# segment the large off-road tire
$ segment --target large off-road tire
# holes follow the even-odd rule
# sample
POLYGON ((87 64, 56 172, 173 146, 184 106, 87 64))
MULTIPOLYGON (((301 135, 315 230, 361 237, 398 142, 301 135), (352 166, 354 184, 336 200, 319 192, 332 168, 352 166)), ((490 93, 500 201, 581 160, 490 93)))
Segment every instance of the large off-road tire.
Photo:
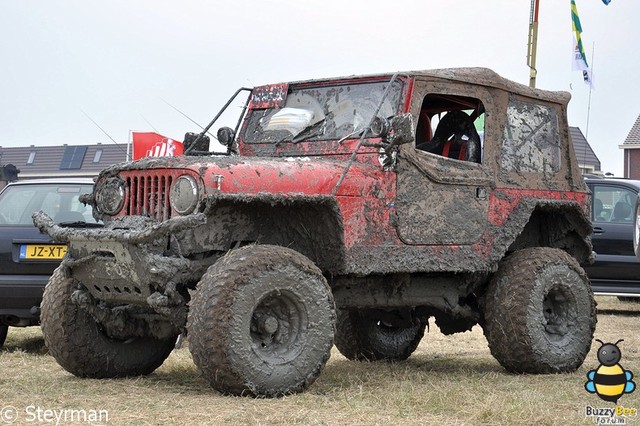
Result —
POLYGON ((8 331, 8 326, 6 325, 0 325, 0 348, 2 347, 6 339, 8 331))
POLYGON ((265 245, 253 245, 234 250, 211 266, 200 281, 190 303, 188 322, 189 345, 194 361, 201 373, 215 389, 226 394, 263 396, 272 397, 303 391, 318 377, 329 357, 333 343, 335 320, 335 307, 331 291, 321 272, 308 258, 288 248, 265 245))
POLYGON ((335 345, 342 354, 350 360, 369 361, 383 360, 388 361, 399 361, 407 359, 416 349, 424 334, 427 323, 426 321, 417 320, 410 326, 395 326, 384 322, 371 315, 353 310, 338 310, 335 341, 335 345))
POLYGON ((71 295, 77 287, 65 266, 61 265, 54 272, 45 288, 41 309, 41 326, 47 347, 56 360, 65 370, 79 377, 108 378, 132 376, 149 374, 159 367, 171 352, 175 344, 175 338, 160 340, 149 337, 136 337, 126 340, 110 339, 103 331, 100 325, 85 311, 72 302, 71 295))
POLYGON ((588 278, 576 260, 562 250, 551 248, 528 248, 516 252, 502 261, 487 290, 484 302, 484 329, 491 352, 504 368, 513 373, 549 373, 574 371, 582 364, 590 348, 596 324, 596 306, 588 278))

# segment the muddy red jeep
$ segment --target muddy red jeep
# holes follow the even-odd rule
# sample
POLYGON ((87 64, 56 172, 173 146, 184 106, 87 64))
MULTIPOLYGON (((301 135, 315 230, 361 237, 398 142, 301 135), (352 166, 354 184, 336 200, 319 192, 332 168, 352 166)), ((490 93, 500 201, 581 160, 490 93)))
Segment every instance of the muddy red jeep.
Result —
POLYGON ((236 128, 222 127, 216 137, 228 148, 225 154, 209 153, 208 125, 202 133, 185 135, 185 157, 150 158, 109 167, 98 176, 93 194, 84 197, 107 227, 96 230, 58 228, 43 214, 34 215, 37 225, 58 240, 69 243, 69 253, 46 287, 42 309, 42 327, 49 350, 64 368, 75 375, 99 378, 148 374, 163 363, 180 334, 188 335, 189 347, 199 371, 221 393, 275 396, 304 390, 317 378, 329 357, 333 343, 349 360, 405 360, 417 348, 431 316, 445 335, 469 330, 477 323, 483 327, 492 354, 508 371, 522 373, 568 372, 579 368, 589 350, 596 322, 595 304, 587 277, 578 263, 591 259, 589 197, 570 144, 566 113, 569 94, 535 90, 501 78, 489 69, 448 69, 285 83, 247 89, 247 100, 236 128))

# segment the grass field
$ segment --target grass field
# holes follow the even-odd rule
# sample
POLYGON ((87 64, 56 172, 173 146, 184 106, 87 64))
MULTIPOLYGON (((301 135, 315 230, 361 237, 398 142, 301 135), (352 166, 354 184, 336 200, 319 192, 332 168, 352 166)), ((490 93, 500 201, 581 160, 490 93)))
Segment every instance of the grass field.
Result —
MULTIPOLYGON (((250 425, 290 424, 313 425, 387 425, 392 424, 485 425, 562 425, 595 424, 594 419, 585 416, 585 406, 614 407, 584 390, 587 372, 598 367, 596 352, 599 345, 596 341, 583 366, 576 373, 540 376, 507 374, 492 357, 480 328, 463 334, 444 336, 431 321, 429 330, 418 349, 408 361, 394 364, 349 362, 335 350, 320 378, 304 393, 277 399, 258 399, 222 396, 212 389, 199 377, 186 346, 173 352, 164 365, 151 375, 141 378, 110 380, 79 379, 67 373, 48 355, 39 328, 11 329, 4 347, 0 352, 0 410, 8 406, 15 408, 16 424, 36 424, 39 408, 41 420, 46 418, 45 410, 50 410, 48 424, 56 424, 55 414, 67 410, 83 410, 90 416, 93 410, 107 410, 109 424, 159 425, 172 424, 250 425)), ((640 304, 619 302, 614 298, 598 298, 599 315, 596 337, 606 342, 623 339, 621 365, 628 370, 640 375, 640 304)), ((640 409, 640 390, 622 397, 618 404, 640 409)), ((626 417, 627 424, 640 423, 637 417, 626 417)))

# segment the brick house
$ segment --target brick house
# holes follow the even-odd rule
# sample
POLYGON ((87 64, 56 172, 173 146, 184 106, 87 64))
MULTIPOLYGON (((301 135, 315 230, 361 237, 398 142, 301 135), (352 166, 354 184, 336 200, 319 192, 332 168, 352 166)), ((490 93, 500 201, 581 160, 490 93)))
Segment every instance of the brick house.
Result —
POLYGON ((639 115, 622 145, 619 145, 619 148, 624 150, 624 177, 632 179, 640 180, 640 115, 639 115))

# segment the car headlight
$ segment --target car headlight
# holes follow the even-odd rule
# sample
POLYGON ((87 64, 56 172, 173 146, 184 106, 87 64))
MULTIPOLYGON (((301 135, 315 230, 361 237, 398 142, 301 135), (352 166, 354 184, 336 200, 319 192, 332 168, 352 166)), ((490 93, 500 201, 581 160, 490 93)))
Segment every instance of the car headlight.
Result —
POLYGON ((101 212, 112 216, 120 212, 124 204, 125 196, 125 192, 124 183, 119 179, 114 177, 108 179, 101 185, 96 188, 95 197, 96 206, 101 212))
POLYGON ((198 190, 198 186, 194 178, 188 175, 183 175, 175 180, 172 185, 170 193, 170 202, 173 209, 179 214, 184 215, 191 213, 195 208, 198 202, 199 197, 198 190))

